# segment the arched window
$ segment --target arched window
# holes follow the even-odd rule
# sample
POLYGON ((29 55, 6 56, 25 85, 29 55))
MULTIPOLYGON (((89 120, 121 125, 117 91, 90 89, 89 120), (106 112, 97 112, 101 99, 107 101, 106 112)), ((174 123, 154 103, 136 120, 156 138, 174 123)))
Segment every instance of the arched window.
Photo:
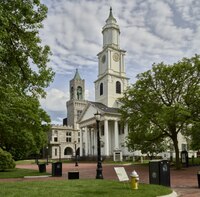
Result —
POLYGON ((72 148, 68 147, 66 149, 65 147, 64 154, 65 155, 72 155, 73 153, 73 152, 72 148))
POLYGON ((118 80, 116 83, 116 93, 121 94, 121 84, 118 80))
POLYGON ((100 86, 100 95, 103 95, 103 83, 101 83, 100 86))
POLYGON ((82 99, 82 87, 78 86, 77 89, 77 99, 80 100, 82 99))

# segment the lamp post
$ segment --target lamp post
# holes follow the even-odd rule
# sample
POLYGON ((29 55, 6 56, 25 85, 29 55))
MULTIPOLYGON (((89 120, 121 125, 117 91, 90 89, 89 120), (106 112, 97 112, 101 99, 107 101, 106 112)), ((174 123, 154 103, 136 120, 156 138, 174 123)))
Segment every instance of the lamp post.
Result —
POLYGON ((98 113, 94 114, 96 120, 97 136, 97 166, 96 175, 96 179, 103 179, 102 169, 101 156, 101 152, 100 141, 99 126, 101 115, 98 111, 96 112, 98 113))
POLYGON ((48 166, 48 146, 46 147, 47 157, 47 162, 46 162, 48 166))
POLYGON ((61 143, 59 146, 59 162, 61 162, 61 143))
POLYGON ((75 147, 75 166, 78 166, 77 154, 76 147, 76 141, 74 141, 75 147))

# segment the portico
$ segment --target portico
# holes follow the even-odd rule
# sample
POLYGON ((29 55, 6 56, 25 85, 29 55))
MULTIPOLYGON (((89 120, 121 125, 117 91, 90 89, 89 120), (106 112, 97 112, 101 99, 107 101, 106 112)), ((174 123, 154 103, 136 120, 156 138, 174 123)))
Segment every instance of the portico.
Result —
POLYGON ((125 147, 125 136, 127 136, 127 127, 122 127, 120 124, 120 115, 117 108, 109 108, 104 105, 100 103, 93 102, 89 102, 87 108, 84 114, 80 117, 79 121, 80 133, 80 156, 93 156, 97 154, 97 140, 96 121, 94 115, 97 111, 101 113, 100 128, 101 150, 102 156, 107 156, 105 157, 113 156, 113 152, 117 150, 119 150, 126 154, 125 147))

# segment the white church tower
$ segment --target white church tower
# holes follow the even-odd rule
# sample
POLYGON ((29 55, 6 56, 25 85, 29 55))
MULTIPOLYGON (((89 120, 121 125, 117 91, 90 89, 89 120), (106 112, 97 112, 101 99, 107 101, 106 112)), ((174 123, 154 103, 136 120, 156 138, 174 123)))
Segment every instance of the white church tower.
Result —
POLYGON ((124 50, 120 49, 120 30, 116 20, 113 16, 112 12, 112 8, 110 8, 110 13, 105 25, 102 30, 103 38, 103 48, 101 52, 97 54, 98 58, 98 78, 95 82, 95 101, 103 104, 109 107, 119 107, 117 103, 117 99, 123 96, 123 91, 127 88, 128 82, 128 78, 126 77, 124 60, 125 52, 124 50))

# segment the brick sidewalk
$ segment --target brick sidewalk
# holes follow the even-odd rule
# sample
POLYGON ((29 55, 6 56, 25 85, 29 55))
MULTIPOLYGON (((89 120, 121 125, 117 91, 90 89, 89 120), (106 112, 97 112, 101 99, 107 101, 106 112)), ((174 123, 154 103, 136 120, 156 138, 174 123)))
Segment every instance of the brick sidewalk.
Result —
MULTIPOLYGON (((197 172, 200 170, 200 166, 195 166, 197 167, 193 167, 185 168, 181 170, 176 170, 172 168, 171 169, 170 173, 171 181, 171 188, 176 191, 179 196, 184 197, 200 197, 200 188, 198 188, 197 176, 197 172)), ((63 164, 62 167, 62 177, 57 177, 26 179, 0 179, 0 181, 16 181, 14 180, 23 181, 29 181, 46 180, 50 180, 67 179, 69 170, 70 171, 79 171, 80 180, 81 179, 95 179, 96 173, 96 163, 79 163, 79 166, 75 167, 75 165, 71 163, 69 164, 63 164)), ((148 166, 142 165, 121 165, 103 164, 103 173, 104 179, 117 180, 118 180, 117 176, 114 170, 114 167, 124 167, 128 175, 129 176, 134 169, 139 175, 140 181, 142 183, 149 183, 149 171, 148 166)), ((38 170, 38 166, 34 164, 32 165, 18 165, 15 167, 20 168, 34 169, 38 170)), ((48 166, 47 164, 47 172, 51 173, 52 167, 50 163, 48 166)))

